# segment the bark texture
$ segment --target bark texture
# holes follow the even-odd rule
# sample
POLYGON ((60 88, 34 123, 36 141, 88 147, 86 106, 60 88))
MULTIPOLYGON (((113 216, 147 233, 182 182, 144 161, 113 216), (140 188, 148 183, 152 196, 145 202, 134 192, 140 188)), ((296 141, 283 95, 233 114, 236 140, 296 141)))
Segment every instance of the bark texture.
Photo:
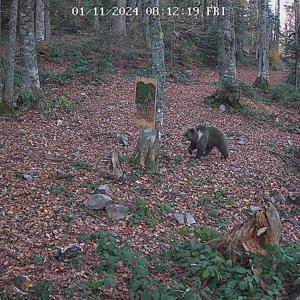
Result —
POLYGON ((20 40, 22 72, 21 83, 20 85, 21 91, 28 92, 33 92, 37 90, 40 86, 38 71, 37 58, 35 38, 34 23, 34 0, 22 0, 20 3, 20 40))
POLYGON ((35 5, 36 3, 36 10, 35 21, 36 39, 37 42, 44 41, 45 39, 45 16, 44 12, 45 12, 44 8, 44 4, 43 0, 36 0, 35 5))
MULTIPOLYGON (((140 162, 143 167, 152 167, 156 165, 159 152, 159 146, 161 134, 160 133, 163 123, 164 99, 166 84, 166 73, 164 55, 164 50, 163 33, 161 28, 160 17, 151 15, 148 17, 149 23, 144 25, 149 28, 148 41, 147 47, 150 49, 151 57, 151 64, 152 78, 158 81, 157 91, 156 114, 156 128, 152 129, 148 128, 141 128, 140 134, 136 148, 133 157, 140 162)), ((143 8, 151 6, 152 7, 159 6, 159 0, 145 0, 141 2, 143 8)), ((148 29, 146 29, 146 37, 147 33, 148 29)))
POLYGON ((280 10, 281 2, 282 1, 278 0, 276 2, 275 12, 276 22, 274 42, 275 42, 275 48, 278 49, 279 49, 280 43, 280 10))
POLYGON ((270 40, 269 13, 268 0, 259 0, 259 23, 260 27, 259 50, 258 73, 254 86, 264 90, 269 87, 269 52, 270 40))
MULTIPOLYGON (((100 26, 99 15, 95 15, 97 16, 93 16, 93 28, 94 32, 97 32, 95 33, 99 32, 100 28, 100 26)), ((98 0, 94 0, 93 5, 94 3, 94 7, 98 7, 98 0)))
POLYGON ((44 0, 44 20, 45 36, 45 40, 48 40, 50 38, 51 34, 50 16, 49 5, 49 0, 44 0))
POLYGON ((220 17, 219 36, 220 40, 219 49, 219 80, 221 84, 224 79, 236 80, 236 70, 235 47, 235 40, 234 23, 233 0, 220 0, 220 6, 225 8, 225 15, 220 17))
POLYGON ((222 253, 225 257, 234 261, 247 262, 249 252, 255 252, 263 255, 267 255, 266 245, 278 245, 280 241, 282 233, 281 223, 279 215, 274 205, 271 202, 267 205, 266 205, 263 211, 258 211, 242 224, 235 227, 229 232, 225 233, 223 237, 217 238, 209 241, 208 244, 222 253))
POLYGON ((8 54, 7 58, 6 71, 5 85, 4 100, 7 106, 12 109, 15 105, 15 101, 13 96, 14 76, 14 63, 16 48, 16 28, 17 24, 18 6, 18 0, 12 0, 10 11, 9 28, 8 54))
MULTIPOLYGON (((126 32, 126 14, 122 15, 119 14, 118 16, 112 16, 113 20, 113 32, 119 33, 123 33, 126 32)), ((125 0, 115 0, 114 2, 114 6, 119 8, 120 9, 126 8, 127 6, 127 1, 125 0)))
POLYGON ((299 0, 295 0, 295 17, 296 15, 295 24, 296 43, 296 81, 296 87, 299 87, 300 85, 300 2, 299 0))
POLYGON ((238 86, 236 82, 236 70, 235 47, 234 17, 233 4, 233 0, 219 0, 219 7, 225 7, 225 14, 219 16, 219 60, 218 64, 219 72, 219 87, 217 90, 209 99, 218 104, 225 104, 231 107, 237 108, 240 107, 240 103, 239 90, 238 86))
POLYGON ((0 103, 3 99, 3 95, 4 81, 5 74, 4 76, 4 66, 2 58, 2 27, 2 20, 1 16, 2 14, 1 5, 1 0, 0 1, 0 103))

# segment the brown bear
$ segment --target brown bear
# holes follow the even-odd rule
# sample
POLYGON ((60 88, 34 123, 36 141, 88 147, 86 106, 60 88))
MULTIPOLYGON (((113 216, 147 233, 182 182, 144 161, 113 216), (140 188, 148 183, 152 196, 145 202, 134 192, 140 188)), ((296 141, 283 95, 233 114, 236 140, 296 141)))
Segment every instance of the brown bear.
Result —
POLYGON ((222 157, 226 159, 229 155, 228 140, 224 132, 220 129, 216 127, 208 127, 204 125, 200 125, 195 127, 187 129, 184 133, 184 139, 190 141, 190 144, 188 148, 189 153, 192 154, 193 150, 197 149, 196 159, 202 157, 200 156, 205 156, 209 155, 213 147, 217 147, 221 153, 222 157))

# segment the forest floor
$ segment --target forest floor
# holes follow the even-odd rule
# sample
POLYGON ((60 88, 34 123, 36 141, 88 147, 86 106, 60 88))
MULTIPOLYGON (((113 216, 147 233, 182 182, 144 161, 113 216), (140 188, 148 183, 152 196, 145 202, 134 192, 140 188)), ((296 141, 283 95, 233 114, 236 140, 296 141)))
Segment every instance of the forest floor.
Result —
MULTIPOLYGON (((67 299, 67 290, 77 282, 84 282, 95 276, 95 269, 100 260, 96 241, 86 241, 81 244, 83 251, 82 260, 83 264, 79 272, 72 264, 54 259, 57 248, 79 243, 78 237, 95 232, 110 232, 127 239, 136 250, 144 254, 159 252, 162 243, 169 245, 174 234, 181 236, 184 225, 179 225, 171 213, 157 214, 157 204, 170 204, 174 212, 191 212, 199 226, 204 226, 223 232, 246 219, 251 205, 262 207, 265 193, 276 191, 287 197, 288 192, 299 192, 300 178, 281 156, 292 145, 300 145, 300 135, 288 132, 274 126, 274 122, 265 122, 239 114, 222 113, 218 108, 209 108, 202 99, 214 92, 218 76, 217 70, 208 69, 198 70, 192 68, 192 84, 180 84, 169 81, 166 99, 159 169, 147 172, 128 164, 126 160, 133 152, 139 132, 133 121, 135 90, 135 80, 126 78, 126 70, 120 70, 116 76, 110 76, 102 83, 88 83, 77 77, 64 85, 47 84, 42 90, 52 98, 63 95, 76 103, 76 109, 69 112, 64 110, 43 111, 30 109, 16 112, 15 118, 0 118, 0 226, 1 230, 0 243, 0 287, 10 295, 17 292, 12 280, 20 273, 28 276, 28 287, 47 279, 53 283, 52 299, 67 299), (216 149, 207 157, 197 160, 188 156, 187 145, 182 142, 182 133, 187 127, 199 124, 204 120, 210 125, 222 128, 229 138, 230 158, 222 161, 216 149), (97 183, 109 185, 113 192, 113 200, 129 207, 129 216, 126 220, 112 221, 104 211, 91 213, 82 204, 92 194, 97 183), (110 156, 113 149, 124 157, 123 167, 126 172, 126 180, 122 183, 116 183, 106 175, 110 168, 110 156), (134 201, 142 197, 150 208, 150 219, 156 218, 157 223, 150 226, 143 220, 137 225, 132 224, 134 201), (118 143, 117 134, 128 134, 130 145, 124 146, 118 143), (90 167, 75 168, 73 161, 90 162, 90 167), (64 180, 59 174, 69 174, 64 180)), ((283 223, 283 243, 300 243, 299 210, 288 201, 281 208, 291 221, 283 223)), ((272 117, 295 124, 300 123, 299 113, 293 109, 273 104, 255 103, 242 95, 243 101, 258 109, 272 113, 272 117)), ((103 299, 127 299, 128 292, 126 268, 120 267, 117 289, 107 291, 103 299)), ((238 78, 250 84, 255 80, 256 70, 238 68, 238 78)), ((273 71, 271 75, 272 83, 282 83, 286 74, 282 71, 273 71)), ((44 62, 46 68, 60 69, 61 65, 44 62)), ((71 299, 80 299, 79 295, 74 293, 71 299)))

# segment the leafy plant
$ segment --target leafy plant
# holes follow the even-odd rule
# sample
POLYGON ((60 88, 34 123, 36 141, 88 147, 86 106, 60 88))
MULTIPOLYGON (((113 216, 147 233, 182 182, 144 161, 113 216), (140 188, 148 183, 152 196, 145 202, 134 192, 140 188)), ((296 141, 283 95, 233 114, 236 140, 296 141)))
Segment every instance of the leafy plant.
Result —
POLYGON ((92 165, 91 163, 79 160, 78 160, 71 162, 71 164, 70 165, 75 168, 78 169, 82 169, 90 171, 92 169, 92 165))
POLYGON ((68 97, 64 96, 60 96, 54 99, 50 102, 50 108, 54 109, 55 110, 60 109, 64 109, 69 112, 74 110, 75 106, 74 104, 68 97))
POLYGON ((44 100, 44 96, 40 94, 36 94, 28 92, 26 92, 20 91, 17 98, 17 105, 21 107, 28 108, 37 108, 44 100))
POLYGON ((52 292, 52 282, 47 280, 46 280, 39 283, 32 287, 33 290, 38 297, 42 300, 48 300, 51 292, 52 292))
POLYGON ((55 196, 60 196, 58 195, 64 194, 66 197, 71 198, 75 195, 70 191, 65 188, 65 187, 60 186, 58 187, 51 187, 49 188, 49 192, 55 196))
POLYGON ((174 209, 173 205, 168 203, 164 203, 162 204, 158 204, 157 206, 161 211, 163 214, 167 214, 171 213, 174 209))
POLYGON ((132 215, 131 224, 134 225, 140 225, 142 220, 143 221, 144 221, 146 225, 150 226, 154 226, 158 223, 157 217, 157 213, 151 209, 149 205, 146 200, 142 198, 137 198, 134 202, 132 210, 132 215))
POLYGON ((74 257, 70 259, 70 263, 74 269, 78 272, 81 271, 81 270, 83 266, 83 262, 81 258, 79 257, 74 257))
POLYGON ((41 265, 44 261, 44 260, 43 256, 42 256, 38 254, 35 253, 31 255, 30 258, 32 262, 36 265, 41 265))
POLYGON ((80 188, 91 188, 95 189, 101 184, 98 182, 93 182, 87 181, 89 182, 81 182, 79 185, 80 188))

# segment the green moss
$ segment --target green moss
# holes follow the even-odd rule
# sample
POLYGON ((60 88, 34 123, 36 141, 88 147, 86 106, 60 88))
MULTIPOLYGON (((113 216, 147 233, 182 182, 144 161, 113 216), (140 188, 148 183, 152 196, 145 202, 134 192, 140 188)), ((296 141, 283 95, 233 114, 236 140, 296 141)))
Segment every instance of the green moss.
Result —
POLYGON ((0 100, 0 115, 5 115, 10 113, 10 110, 5 103, 5 102, 0 100))

